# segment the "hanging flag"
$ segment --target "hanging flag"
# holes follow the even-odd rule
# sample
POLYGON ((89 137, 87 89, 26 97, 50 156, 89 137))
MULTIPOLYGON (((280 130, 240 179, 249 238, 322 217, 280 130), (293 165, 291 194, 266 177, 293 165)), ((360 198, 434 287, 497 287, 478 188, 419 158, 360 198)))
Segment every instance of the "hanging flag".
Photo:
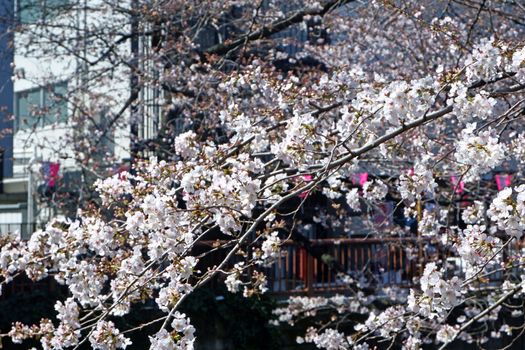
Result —
MULTIPOLYGON (((303 181, 308 182, 312 181, 313 180, 313 176, 311 174, 307 174, 302 176, 303 181)), ((308 195, 310 191, 308 190, 309 191, 305 191, 299 194, 299 198, 303 199, 308 195)))
POLYGON ((54 162, 43 162, 41 166, 41 168, 44 178, 45 184, 49 187, 55 187, 60 167, 60 163, 54 162))
POLYGON ((512 181, 512 175, 510 174, 498 174, 496 175, 495 176, 496 183, 497 185, 498 191, 500 191, 505 188, 510 186, 512 181))
POLYGON ((462 194, 464 191, 464 182, 460 180, 458 184, 458 178, 454 175, 452 175, 451 178, 452 185, 454 186, 455 193, 462 194))
POLYGON ((352 182, 354 185, 358 184, 361 186, 365 185, 364 184, 368 179, 368 173, 366 172, 362 173, 359 173, 353 174, 352 178, 352 182))

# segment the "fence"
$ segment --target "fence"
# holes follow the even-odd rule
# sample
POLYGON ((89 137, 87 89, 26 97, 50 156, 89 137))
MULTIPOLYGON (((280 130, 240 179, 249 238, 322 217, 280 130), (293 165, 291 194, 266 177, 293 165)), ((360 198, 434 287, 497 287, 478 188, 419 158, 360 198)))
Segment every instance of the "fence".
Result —
POLYGON ((20 223, 5 223, 1 222, 0 225, 0 235, 11 234, 20 234, 23 239, 28 239, 32 233, 36 231, 41 225, 33 222, 31 223, 24 222, 20 223))
POLYGON ((365 287, 372 287, 393 285, 402 286, 411 286, 414 277, 418 275, 421 269, 417 264, 417 257, 429 254, 429 241, 419 241, 415 238, 389 238, 385 239, 371 238, 346 238, 342 239, 319 239, 310 241, 308 249, 291 240, 284 243, 280 256, 272 267, 268 268, 269 289, 275 293, 302 293, 311 294, 317 292, 326 292, 346 289, 348 285, 342 276, 346 276, 365 287), (407 249, 412 251, 412 255, 407 253, 407 249))

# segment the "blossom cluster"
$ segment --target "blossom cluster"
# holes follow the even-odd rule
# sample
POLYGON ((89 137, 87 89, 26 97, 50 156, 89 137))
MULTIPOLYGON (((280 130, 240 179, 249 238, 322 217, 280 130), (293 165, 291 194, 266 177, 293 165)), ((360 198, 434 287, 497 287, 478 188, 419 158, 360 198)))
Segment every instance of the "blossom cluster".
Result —
POLYGON ((497 225, 498 229, 503 230, 508 234, 519 239, 522 236, 525 229, 525 185, 521 185, 514 188, 508 187, 499 192, 492 202, 487 212, 487 214, 491 220, 497 225), (517 196, 513 196, 514 192, 517 196))
POLYGON ((431 262, 426 265, 424 269, 423 274, 420 279, 421 295, 417 295, 415 291, 411 290, 408 300, 407 308, 413 312, 429 318, 442 317, 453 307, 457 305, 461 299, 461 282, 458 277, 454 277, 449 280, 443 279, 443 272, 437 267, 435 263, 431 262))

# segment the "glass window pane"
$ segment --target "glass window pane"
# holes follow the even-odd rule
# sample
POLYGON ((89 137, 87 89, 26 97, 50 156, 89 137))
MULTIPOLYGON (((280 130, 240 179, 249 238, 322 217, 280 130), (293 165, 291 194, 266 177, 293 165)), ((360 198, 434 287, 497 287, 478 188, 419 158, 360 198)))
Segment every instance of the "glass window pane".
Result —
POLYGON ((45 125, 51 124, 56 122, 63 123, 67 122, 67 83, 57 83, 59 84, 48 86, 44 91, 44 104, 46 111, 45 125))
POLYGON ((41 0, 19 0, 18 4, 18 11, 19 21, 24 24, 29 24, 37 22, 42 16, 42 11, 41 0))
POLYGON ((17 106, 17 114, 16 116, 18 129, 23 129, 32 128, 39 121, 41 113, 40 102, 40 89, 35 90, 20 92, 16 94, 17 106))
POLYGON ((63 8, 70 4, 70 0, 46 0, 46 8, 51 10, 63 8))
POLYGON ((59 14, 66 9, 70 2, 69 0, 42 0, 45 1, 45 8, 44 15, 50 18, 51 16, 55 16, 59 14))
POLYGON ((71 4, 71 0, 19 0, 18 4, 18 11, 19 21, 24 24, 28 24, 35 23, 41 20, 45 21, 46 17, 55 16, 62 10, 66 8, 71 4))

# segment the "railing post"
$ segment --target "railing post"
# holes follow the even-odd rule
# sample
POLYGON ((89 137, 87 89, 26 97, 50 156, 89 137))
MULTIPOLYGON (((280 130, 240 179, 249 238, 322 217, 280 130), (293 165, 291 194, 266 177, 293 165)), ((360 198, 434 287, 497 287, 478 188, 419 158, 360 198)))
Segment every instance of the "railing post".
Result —
POLYGON ((307 251, 306 250, 307 256, 307 266, 306 287, 306 293, 309 297, 313 295, 313 289, 314 269, 314 260, 312 255, 307 251))

